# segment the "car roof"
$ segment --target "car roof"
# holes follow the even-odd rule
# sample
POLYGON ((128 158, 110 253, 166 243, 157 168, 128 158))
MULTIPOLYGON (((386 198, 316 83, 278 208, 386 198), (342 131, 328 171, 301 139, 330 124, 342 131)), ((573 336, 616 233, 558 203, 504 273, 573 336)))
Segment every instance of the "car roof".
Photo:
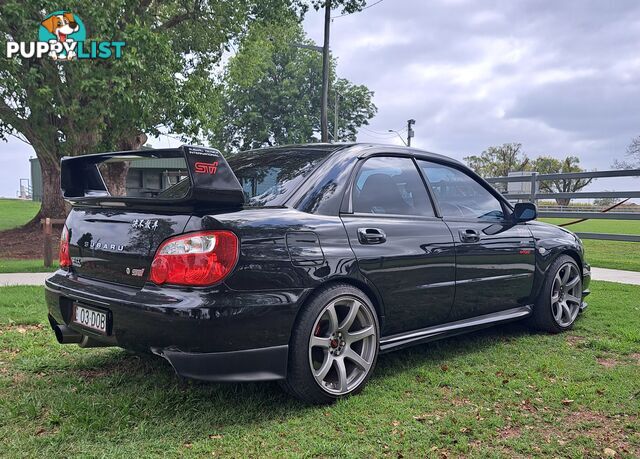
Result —
POLYGON ((362 158, 383 153, 392 154, 402 154, 411 155, 423 159, 465 165, 457 160, 448 156, 411 147, 386 144, 359 142, 346 142, 344 143, 317 143, 295 144, 270 147, 264 147, 246 151, 242 153, 259 152, 275 152, 291 150, 302 151, 306 150, 313 151, 324 151, 328 153, 339 153, 351 156, 355 155, 362 158))
MULTIPOLYGON (((362 159, 379 155, 406 155, 451 166, 465 171, 477 180, 495 196, 510 208, 512 207, 506 198, 475 172, 462 162, 451 157, 411 147, 385 144, 357 142, 347 143, 317 143, 295 144, 261 148, 245 151, 239 153, 258 153, 295 151, 299 153, 306 150, 310 152, 324 151, 329 153, 325 161, 332 161, 343 155, 347 157, 362 159)), ((297 193, 292 192, 283 202, 287 201, 297 193)))

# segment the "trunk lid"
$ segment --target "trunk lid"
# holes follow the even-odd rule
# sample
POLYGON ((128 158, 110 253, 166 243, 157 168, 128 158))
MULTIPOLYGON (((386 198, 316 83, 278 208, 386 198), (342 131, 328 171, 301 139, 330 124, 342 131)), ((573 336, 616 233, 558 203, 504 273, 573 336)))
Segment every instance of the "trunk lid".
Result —
POLYGON ((241 208, 245 199, 242 187, 219 150, 185 145, 178 148, 103 153, 63 158, 61 162, 61 187, 64 198, 74 205, 66 223, 69 233, 69 252, 73 272, 82 277, 141 287, 149 277, 150 267, 157 249, 164 240, 183 233, 195 207, 208 210, 241 208))
POLYGON ((120 209, 92 208, 73 208, 66 222, 70 235, 69 251, 71 258, 73 270, 79 276, 138 287, 142 286, 148 278, 151 263, 158 247, 167 238, 183 233, 190 217, 189 213, 161 214, 120 209))

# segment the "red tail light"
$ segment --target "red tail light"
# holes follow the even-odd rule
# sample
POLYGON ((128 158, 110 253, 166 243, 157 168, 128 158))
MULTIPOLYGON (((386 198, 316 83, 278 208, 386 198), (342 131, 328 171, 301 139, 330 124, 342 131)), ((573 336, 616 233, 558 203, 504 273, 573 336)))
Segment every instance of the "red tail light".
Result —
POLYGON ((69 250, 69 246, 70 234, 68 229, 66 225, 64 225, 61 235, 59 247, 59 263, 60 267, 64 268, 68 268, 72 266, 69 250))
POLYGON ((230 231, 203 231, 201 232, 190 233, 167 239, 158 249, 151 266, 150 280, 157 284, 168 284, 198 286, 207 286, 223 280, 235 266, 238 259, 238 237, 230 231))

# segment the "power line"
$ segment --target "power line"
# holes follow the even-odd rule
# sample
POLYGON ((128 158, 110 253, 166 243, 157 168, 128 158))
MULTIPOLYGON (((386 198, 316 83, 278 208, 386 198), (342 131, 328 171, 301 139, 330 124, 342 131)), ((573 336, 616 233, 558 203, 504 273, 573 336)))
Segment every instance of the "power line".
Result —
POLYGON ((379 131, 371 129, 363 125, 361 128, 367 131, 378 134, 387 134, 387 132, 383 131, 379 131))
POLYGON ((400 139, 405 146, 408 146, 407 142, 404 141, 404 140, 398 131, 390 130, 388 131, 395 134, 400 138, 400 139))
POLYGON ((379 0, 374 3, 370 5, 366 6, 360 10, 352 12, 353 13, 348 13, 332 17, 331 18, 331 19, 335 19, 343 17, 359 12, 363 11, 376 5, 382 2, 384 0, 379 0))
POLYGON ((380 135, 389 136, 390 132, 390 131, 394 131, 400 133, 407 130, 407 126, 401 127, 397 129, 395 129, 384 131, 378 131, 368 128, 364 126, 361 126, 361 128, 371 133, 380 135))
POLYGON ((382 132, 369 129, 364 126, 361 126, 360 128, 375 136, 383 137, 388 138, 394 136, 394 135, 388 132, 382 132))

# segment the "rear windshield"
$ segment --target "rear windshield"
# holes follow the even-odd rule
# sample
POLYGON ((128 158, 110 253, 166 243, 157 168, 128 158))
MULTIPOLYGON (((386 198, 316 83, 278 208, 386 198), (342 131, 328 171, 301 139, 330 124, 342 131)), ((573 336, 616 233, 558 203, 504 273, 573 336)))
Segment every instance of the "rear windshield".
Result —
POLYGON ((282 205, 286 199, 319 164, 330 154, 331 150, 314 150, 310 149, 298 150, 269 150, 244 152, 227 157, 227 161, 242 186, 245 195, 246 205, 257 207, 282 205))

